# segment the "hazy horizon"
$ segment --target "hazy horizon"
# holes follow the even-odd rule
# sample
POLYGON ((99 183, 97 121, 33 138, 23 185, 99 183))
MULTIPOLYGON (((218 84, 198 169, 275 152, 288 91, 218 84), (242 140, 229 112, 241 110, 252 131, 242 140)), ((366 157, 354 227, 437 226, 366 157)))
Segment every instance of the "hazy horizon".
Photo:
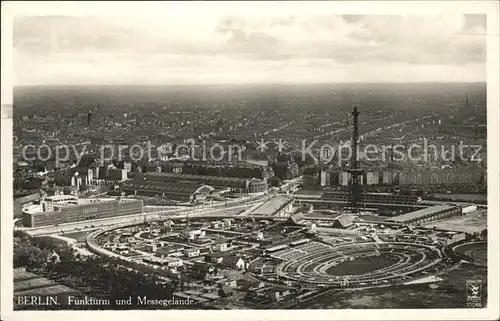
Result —
POLYGON ((333 83, 299 84, 222 85, 218 84, 204 85, 72 85, 52 86, 26 86, 14 87, 13 96, 17 106, 28 105, 42 101, 61 102, 66 101, 67 105, 90 106, 103 101, 103 105, 114 104, 126 104, 132 106, 146 102, 153 102, 185 106, 233 106, 246 106, 250 108, 261 108, 258 106, 283 106, 296 101, 299 107, 324 108, 332 104, 341 106, 355 103, 366 108, 373 108, 380 105, 383 100, 382 105, 400 104, 405 108, 413 104, 433 108, 437 106, 447 106, 470 97, 471 101, 480 102, 486 95, 487 83, 435 83, 424 82, 420 83, 333 83))

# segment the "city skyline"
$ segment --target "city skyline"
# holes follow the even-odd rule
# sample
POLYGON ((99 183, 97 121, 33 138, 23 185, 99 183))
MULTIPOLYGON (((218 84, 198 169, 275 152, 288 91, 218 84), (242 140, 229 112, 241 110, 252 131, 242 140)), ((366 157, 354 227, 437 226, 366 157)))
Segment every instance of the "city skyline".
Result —
POLYGON ((139 84, 163 85, 174 84, 224 84, 414 82, 484 82, 486 78, 486 15, 346 15, 304 12, 290 9, 286 12, 269 14, 260 13, 231 15, 224 11, 189 11, 196 22, 195 28, 190 20, 180 19, 181 14, 167 12, 164 16, 106 17, 46 16, 16 17, 13 25, 14 39, 13 66, 15 86, 34 85, 89 85, 93 84, 114 85, 139 84))

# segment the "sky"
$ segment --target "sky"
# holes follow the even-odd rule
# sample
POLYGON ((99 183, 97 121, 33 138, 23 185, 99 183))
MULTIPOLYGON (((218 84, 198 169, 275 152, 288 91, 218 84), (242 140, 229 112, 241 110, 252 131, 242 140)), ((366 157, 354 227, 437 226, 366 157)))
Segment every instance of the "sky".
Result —
POLYGON ((173 11, 159 15, 131 14, 120 16, 115 15, 55 16, 16 16, 13 23, 13 72, 15 85, 101 84, 210 84, 352 82, 449 82, 486 81, 486 15, 344 15, 305 11, 269 12, 264 10, 251 12, 206 10, 196 13, 173 11))

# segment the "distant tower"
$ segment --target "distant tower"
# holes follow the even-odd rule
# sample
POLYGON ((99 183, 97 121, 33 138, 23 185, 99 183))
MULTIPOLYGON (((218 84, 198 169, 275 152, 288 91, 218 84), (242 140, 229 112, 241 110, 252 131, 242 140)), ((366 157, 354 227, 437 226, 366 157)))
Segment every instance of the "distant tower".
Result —
POLYGON ((222 119, 223 118, 219 118, 219 119, 216 124, 215 132, 221 133, 225 132, 225 125, 222 119))
POLYGON ((351 210, 353 214, 359 214, 362 207, 361 186, 360 178, 362 177, 364 171, 359 166, 358 153, 359 127, 358 129, 359 124, 358 120, 359 114, 356 104, 352 113, 353 119, 353 123, 352 150, 352 157, 350 167, 347 171, 350 173, 349 192, 349 199, 348 206, 351 210))
POLYGON ((87 126, 90 128, 92 117, 93 116, 92 111, 90 111, 88 112, 87 121, 87 126))
MULTIPOLYGON (((88 113, 87 118, 87 124, 88 128, 90 128, 93 117, 93 114, 91 109, 88 113)), ((95 112, 96 110, 96 114, 99 114, 100 112, 100 107, 99 102, 97 102, 97 106, 95 112)))

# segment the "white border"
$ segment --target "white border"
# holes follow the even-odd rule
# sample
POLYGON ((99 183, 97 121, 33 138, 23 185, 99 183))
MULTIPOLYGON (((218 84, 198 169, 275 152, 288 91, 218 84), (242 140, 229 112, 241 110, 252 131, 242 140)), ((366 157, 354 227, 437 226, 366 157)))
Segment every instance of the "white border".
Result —
POLYGON ((392 1, 304 2, 168 2, 76 2, 72 1, 58 2, 26 2, 2 2, 2 55, 1 59, 2 85, 2 118, 1 122, 2 142, 1 165, 2 169, 1 236, 1 320, 64 320, 111 319, 116 318, 125 319, 160 318, 180 320, 201 320, 206 319, 231 320, 413 320, 417 318, 421 320, 494 320, 499 318, 499 254, 499 170, 498 166, 500 158, 499 137, 499 61, 499 2, 495 1, 392 1), (217 10, 222 12, 251 14, 261 10, 285 12, 292 9, 301 11, 340 14, 405 14, 472 13, 487 14, 487 59, 488 165, 488 204, 489 208, 488 223, 488 307, 484 309, 432 309, 404 310, 400 309, 334 310, 251 310, 246 313, 238 310, 226 311, 106 311, 37 312, 12 311, 13 277, 12 264, 13 232, 12 211, 12 119, 6 116, 6 110, 12 103, 12 17, 19 15, 96 15, 117 15, 121 16, 156 13, 160 15, 163 10, 176 10, 180 14, 188 13, 195 24, 195 16, 202 14, 207 10, 217 10))

